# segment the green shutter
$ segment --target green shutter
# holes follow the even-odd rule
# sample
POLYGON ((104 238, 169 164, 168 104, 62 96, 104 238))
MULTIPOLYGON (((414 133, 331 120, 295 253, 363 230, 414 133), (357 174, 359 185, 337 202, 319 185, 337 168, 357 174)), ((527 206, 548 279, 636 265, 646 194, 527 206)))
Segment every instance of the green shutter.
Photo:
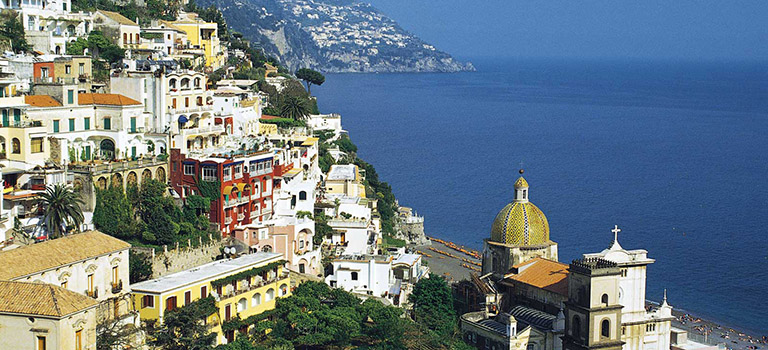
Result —
POLYGON ((69 119, 69 131, 75 131, 75 119, 69 119))
POLYGON ((91 158, 90 153, 91 155, 91 146, 87 145, 86 147, 85 145, 85 151, 86 159, 90 160, 91 158))
POLYGON ((59 120, 54 120, 53 123, 53 131, 54 133, 58 133, 60 129, 59 126, 59 120))
POLYGON ((8 110, 4 110, 6 109, 2 110, 2 120, 3 126, 7 127, 10 126, 9 116, 8 114, 8 110))
POLYGON ((106 130, 110 130, 111 128, 111 119, 109 118, 105 118, 104 121, 104 129, 106 130))
POLYGON ((131 150, 131 154, 134 159, 136 156, 136 146, 132 146, 131 150))
POLYGON ((135 117, 131 117, 130 122, 130 129, 132 133, 135 133, 136 131, 136 119, 135 117))
POLYGON ((90 130, 90 118, 85 118, 84 121, 84 130, 90 130))
POLYGON ((72 90, 68 90, 68 104, 73 104, 74 102, 74 91, 72 90))
POLYGON ((14 120, 16 124, 20 124, 21 121, 20 116, 21 118, 20 112, 22 112, 18 109, 14 109, 14 120))

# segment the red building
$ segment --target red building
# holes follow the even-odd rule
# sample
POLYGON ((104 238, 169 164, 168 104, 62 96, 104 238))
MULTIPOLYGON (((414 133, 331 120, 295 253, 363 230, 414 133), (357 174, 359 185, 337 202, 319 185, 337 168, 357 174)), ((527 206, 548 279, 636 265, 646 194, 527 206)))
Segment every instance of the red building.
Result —
POLYGON ((220 196, 218 200, 212 201, 209 216, 210 222, 218 224, 222 236, 229 236, 238 225, 243 225, 259 222, 271 217, 273 209, 272 195, 273 191, 273 151, 260 152, 235 156, 214 154, 196 158, 188 158, 177 149, 171 149, 171 185, 183 199, 191 195, 202 195, 198 185, 200 181, 216 184, 219 190, 220 196))

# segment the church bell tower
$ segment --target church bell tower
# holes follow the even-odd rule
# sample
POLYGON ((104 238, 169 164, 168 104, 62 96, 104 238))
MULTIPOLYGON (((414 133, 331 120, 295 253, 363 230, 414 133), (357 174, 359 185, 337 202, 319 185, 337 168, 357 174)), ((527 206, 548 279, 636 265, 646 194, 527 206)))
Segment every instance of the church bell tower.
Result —
POLYGON ((588 258, 574 261, 569 265, 568 292, 568 298, 565 311, 565 330, 563 338, 563 349, 568 350, 590 350, 594 349, 609 350, 621 350, 623 343, 621 339, 621 318, 623 306, 619 304, 619 280, 621 273, 617 263, 598 258, 588 258))

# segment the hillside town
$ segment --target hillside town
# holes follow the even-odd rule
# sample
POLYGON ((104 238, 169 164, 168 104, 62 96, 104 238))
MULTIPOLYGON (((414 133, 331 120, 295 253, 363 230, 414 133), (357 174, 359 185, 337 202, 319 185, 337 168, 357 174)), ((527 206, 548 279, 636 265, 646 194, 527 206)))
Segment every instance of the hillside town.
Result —
POLYGON ((129 8, 76 10, 70 0, 14 0, 3 2, 0 69, 0 170, 3 188, 0 204, 0 349, 275 349, 315 348, 560 350, 564 349, 711 350, 719 348, 677 327, 665 294, 661 305, 646 306, 645 267, 654 262, 643 249, 625 250, 618 242, 618 226, 610 248, 567 264, 558 262, 557 243, 550 240, 546 216, 528 201, 529 184, 522 176, 514 183, 514 200, 498 214, 482 253, 424 235, 424 217, 397 202, 388 183, 381 181, 373 166, 360 159, 339 114, 320 114, 309 86, 323 84, 324 75, 306 68, 291 72, 228 28, 219 11, 187 5, 155 15, 126 18, 129 8))

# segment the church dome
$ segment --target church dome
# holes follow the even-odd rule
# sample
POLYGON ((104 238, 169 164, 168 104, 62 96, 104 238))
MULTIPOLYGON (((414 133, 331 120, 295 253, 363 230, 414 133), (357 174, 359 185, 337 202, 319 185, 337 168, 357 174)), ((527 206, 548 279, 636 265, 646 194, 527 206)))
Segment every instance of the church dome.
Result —
POLYGON ((528 201, 528 182, 521 176, 515 183, 515 197, 513 202, 506 205, 497 215, 492 225, 491 232, 491 241, 508 245, 517 246, 537 246, 545 244, 549 242, 549 228, 547 219, 543 212, 533 204, 528 201))

